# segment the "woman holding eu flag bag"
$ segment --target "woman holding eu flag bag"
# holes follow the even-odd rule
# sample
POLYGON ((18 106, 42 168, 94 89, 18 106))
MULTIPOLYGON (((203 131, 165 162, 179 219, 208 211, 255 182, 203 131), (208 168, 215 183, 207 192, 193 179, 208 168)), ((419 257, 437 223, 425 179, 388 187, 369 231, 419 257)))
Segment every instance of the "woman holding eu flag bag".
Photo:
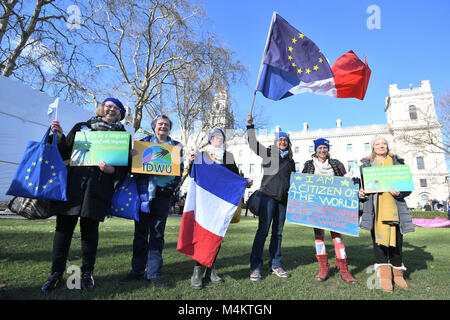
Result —
MULTIPOLYGON (((102 160, 98 166, 68 166, 67 187, 67 202, 52 202, 50 209, 56 216, 56 229, 53 243, 52 264, 51 275, 41 288, 42 292, 47 293, 56 288, 62 281, 63 276, 74 230, 79 218, 80 222, 82 258, 82 270, 81 289, 90 289, 94 287, 93 274, 98 243, 98 232, 99 222, 103 221, 108 211, 113 194, 115 181, 126 175, 127 167, 110 166, 102 160)), ((124 127, 119 121, 125 117, 125 109, 120 101, 114 98, 107 98, 96 110, 96 115, 85 122, 77 123, 65 137, 59 121, 53 120, 51 127, 53 134, 58 134, 58 148, 63 160, 70 160, 76 133, 82 131, 125 131, 124 127)))

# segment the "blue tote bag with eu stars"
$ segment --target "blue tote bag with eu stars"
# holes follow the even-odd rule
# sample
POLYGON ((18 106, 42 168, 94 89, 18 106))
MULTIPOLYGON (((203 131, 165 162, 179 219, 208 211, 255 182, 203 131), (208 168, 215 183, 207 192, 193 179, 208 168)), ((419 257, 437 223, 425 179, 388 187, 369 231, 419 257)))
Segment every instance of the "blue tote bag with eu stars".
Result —
POLYGON ((134 220, 139 221, 140 200, 137 187, 136 179, 128 174, 124 178, 117 183, 113 197, 111 203, 111 207, 109 211, 110 215, 134 220))
POLYGON ((6 194, 20 197, 43 200, 52 200, 67 201, 66 193, 67 179, 67 169, 64 163, 57 147, 57 135, 53 134, 53 139, 51 144, 46 143, 50 134, 50 127, 40 142, 33 141, 29 141, 22 159, 14 175, 11 185, 6 194))

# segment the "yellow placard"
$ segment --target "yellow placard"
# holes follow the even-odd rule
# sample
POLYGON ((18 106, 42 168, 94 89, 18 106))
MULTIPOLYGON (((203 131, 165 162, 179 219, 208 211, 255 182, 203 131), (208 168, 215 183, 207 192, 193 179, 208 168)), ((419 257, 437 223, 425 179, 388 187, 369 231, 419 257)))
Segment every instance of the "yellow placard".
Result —
POLYGON ((163 175, 180 176, 180 167, 181 161, 180 156, 181 152, 181 148, 177 146, 166 145, 140 141, 134 141, 134 145, 133 149, 137 150, 138 154, 132 157, 132 165, 131 172, 135 173, 148 174, 163 175))

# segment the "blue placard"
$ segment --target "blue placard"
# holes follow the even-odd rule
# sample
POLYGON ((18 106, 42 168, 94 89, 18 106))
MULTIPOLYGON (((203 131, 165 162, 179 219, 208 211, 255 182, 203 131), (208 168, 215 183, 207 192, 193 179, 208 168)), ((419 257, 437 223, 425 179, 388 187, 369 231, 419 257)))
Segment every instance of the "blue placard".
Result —
POLYGON ((326 176, 295 173, 291 173, 289 195, 286 216, 287 221, 293 223, 306 226, 329 230, 353 236, 359 236, 358 212, 359 206, 358 194, 359 185, 349 178, 332 176, 326 176))

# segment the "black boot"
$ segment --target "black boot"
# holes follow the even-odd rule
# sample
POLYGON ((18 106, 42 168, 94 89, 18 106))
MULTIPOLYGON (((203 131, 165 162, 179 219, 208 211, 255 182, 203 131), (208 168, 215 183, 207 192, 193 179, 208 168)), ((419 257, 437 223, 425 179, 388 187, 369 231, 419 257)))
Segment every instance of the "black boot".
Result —
POLYGON ((94 287, 94 279, 91 271, 86 271, 88 272, 83 272, 81 282, 81 288, 82 290, 86 290, 93 289, 94 287))
POLYGON ((202 266, 196 266, 195 265, 193 274, 191 278, 190 286, 195 289, 201 289, 203 288, 202 277, 201 272, 202 274, 202 266))
POLYGON ((51 291, 57 287, 61 282, 63 277, 63 273, 61 272, 53 272, 48 279, 43 285, 41 288, 41 290, 43 293, 47 293, 51 291))
POLYGON ((223 283, 224 281, 220 276, 219 277, 215 271, 214 264, 211 268, 207 268, 205 274, 205 282, 218 283, 223 283))

